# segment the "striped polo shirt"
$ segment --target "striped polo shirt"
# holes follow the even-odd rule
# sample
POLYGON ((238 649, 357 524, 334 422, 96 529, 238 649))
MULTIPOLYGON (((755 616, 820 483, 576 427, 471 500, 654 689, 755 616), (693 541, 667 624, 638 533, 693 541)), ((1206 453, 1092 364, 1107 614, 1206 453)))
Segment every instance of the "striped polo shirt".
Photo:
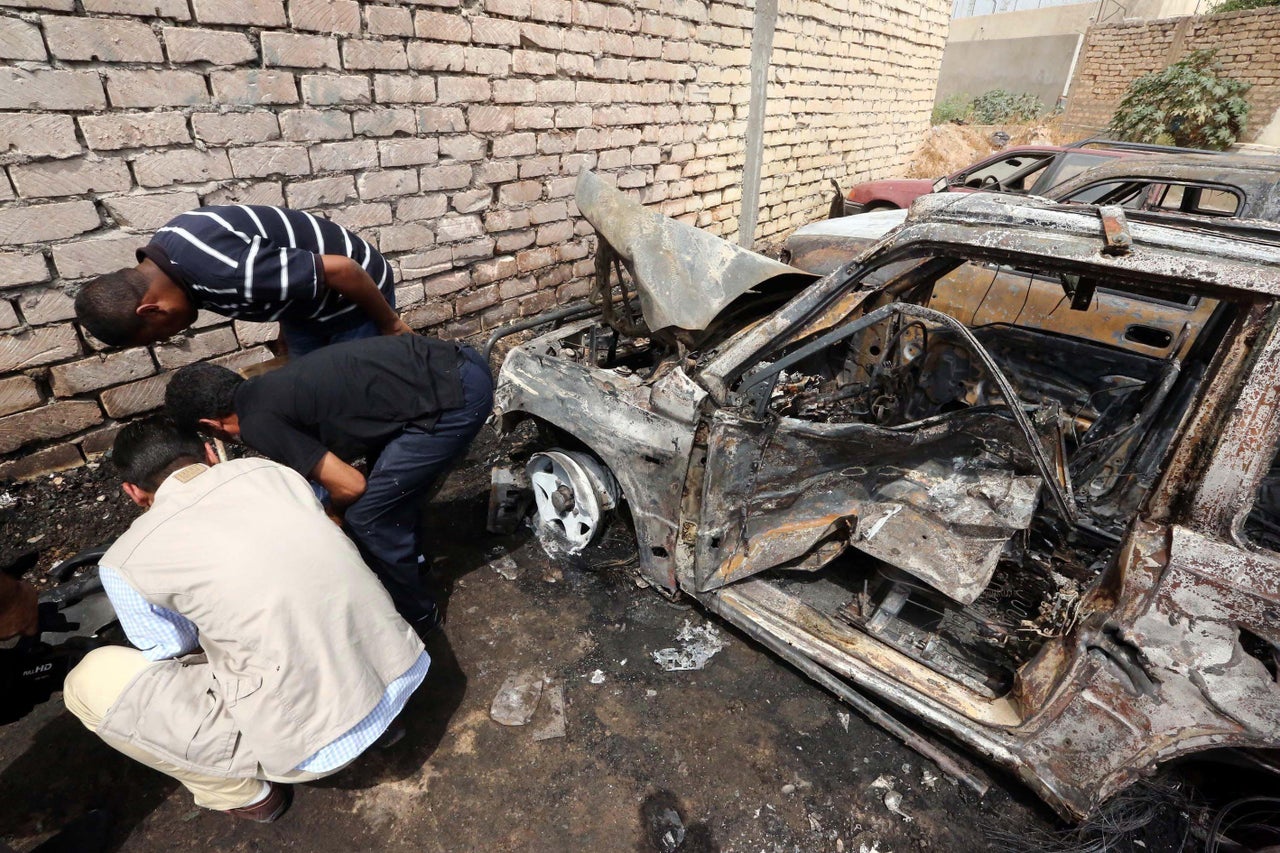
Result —
POLYGON ((149 244, 138 251, 138 260, 150 259, 185 291, 196 306, 229 317, 261 322, 280 321, 319 332, 338 332, 358 325, 368 319, 358 306, 326 287, 319 255, 344 255, 360 263, 389 302, 394 305, 394 278, 387 260, 360 237, 337 224, 305 212, 269 206, 235 205, 204 207, 179 215, 157 231, 149 244))

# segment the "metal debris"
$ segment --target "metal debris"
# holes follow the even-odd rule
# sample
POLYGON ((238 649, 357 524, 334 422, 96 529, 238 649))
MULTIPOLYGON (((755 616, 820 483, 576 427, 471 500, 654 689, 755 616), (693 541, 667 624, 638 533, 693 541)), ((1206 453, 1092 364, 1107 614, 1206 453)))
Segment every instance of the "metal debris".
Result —
POLYGON ((886 807, 890 812, 899 816, 906 822, 911 822, 913 818, 901 810, 902 795, 894 788, 896 780, 893 776, 881 775, 868 786, 872 790, 884 790, 883 801, 886 807))
POLYGON ((651 653, 655 663, 665 671, 684 671, 701 670, 707 662, 726 646, 726 642, 721 638, 717 630, 710 624, 692 626, 689 620, 685 620, 675 637, 682 646, 658 650, 651 653))
POLYGON ((533 740, 540 741, 566 737, 566 706, 563 686, 547 683, 544 687, 538 716, 540 720, 531 731, 533 740))
POLYGON ((658 838, 658 845, 662 853, 675 853, 685 841, 686 831, 679 813, 675 809, 668 807, 660 810, 652 817, 651 822, 654 836, 658 838))

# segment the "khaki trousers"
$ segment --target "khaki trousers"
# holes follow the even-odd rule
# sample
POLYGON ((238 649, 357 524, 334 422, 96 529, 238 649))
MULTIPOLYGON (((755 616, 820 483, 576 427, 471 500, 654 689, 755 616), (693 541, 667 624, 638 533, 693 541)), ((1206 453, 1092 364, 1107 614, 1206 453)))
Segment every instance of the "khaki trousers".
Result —
MULTIPOLYGON (((151 664, 139 650, 117 646, 108 646, 91 651, 67 676, 64 686, 64 705, 90 730, 96 733, 110 708, 139 673, 151 664)), ((281 775, 266 774, 261 768, 253 778, 231 778, 203 775, 174 765, 132 744, 120 742, 104 737, 104 741, 118 751, 143 764, 174 778, 190 790, 197 805, 214 810, 227 810, 245 806, 260 796, 263 780, 290 783, 310 781, 327 776, 341 768, 321 773, 295 771, 281 775)))

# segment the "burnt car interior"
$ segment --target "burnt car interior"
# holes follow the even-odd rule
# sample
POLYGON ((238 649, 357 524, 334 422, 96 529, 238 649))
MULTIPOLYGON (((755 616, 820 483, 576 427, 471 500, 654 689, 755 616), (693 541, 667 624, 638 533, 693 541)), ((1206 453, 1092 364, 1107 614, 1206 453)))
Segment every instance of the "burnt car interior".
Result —
MULTIPOLYGON (((834 323, 829 309, 742 368, 729 403, 735 417, 761 426, 754 480, 729 531, 699 556, 722 567, 725 584, 755 573, 832 621, 869 634, 983 699, 1006 697, 1025 714, 1032 699, 1018 695, 1018 671, 1051 639, 1072 629, 1085 593, 1112 562, 1125 531, 1161 472, 1161 463, 1237 314, 1237 305, 1189 290, 1053 267, 1051 259, 932 256, 903 259, 860 273, 863 288, 883 284, 834 323), (1097 329, 1126 328, 1153 312, 1178 321, 1154 340, 1128 341, 1097 329), (818 517, 832 522, 800 547, 774 547, 775 532, 818 517), (974 277, 1013 271, 999 286, 1015 288, 1000 307, 973 293, 974 277)), ((656 376, 683 357, 699 361, 726 337, 770 313, 786 294, 746 294, 699 336, 648 335, 635 312, 590 331, 581 351, 598 367, 656 376)), ((627 293, 624 270, 616 266, 617 280, 598 279, 597 299, 627 293)))

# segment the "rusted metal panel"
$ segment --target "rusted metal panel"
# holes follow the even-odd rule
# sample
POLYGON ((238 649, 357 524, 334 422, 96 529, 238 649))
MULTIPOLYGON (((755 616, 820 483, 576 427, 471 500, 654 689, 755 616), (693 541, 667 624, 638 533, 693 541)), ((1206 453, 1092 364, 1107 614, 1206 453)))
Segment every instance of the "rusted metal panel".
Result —
POLYGON ((724 308, 748 291, 777 278, 811 281, 815 276, 724 241, 710 234, 649 210, 585 169, 578 177, 575 199, 579 210, 623 260, 637 284, 642 311, 651 331, 670 328, 704 330, 724 308))

